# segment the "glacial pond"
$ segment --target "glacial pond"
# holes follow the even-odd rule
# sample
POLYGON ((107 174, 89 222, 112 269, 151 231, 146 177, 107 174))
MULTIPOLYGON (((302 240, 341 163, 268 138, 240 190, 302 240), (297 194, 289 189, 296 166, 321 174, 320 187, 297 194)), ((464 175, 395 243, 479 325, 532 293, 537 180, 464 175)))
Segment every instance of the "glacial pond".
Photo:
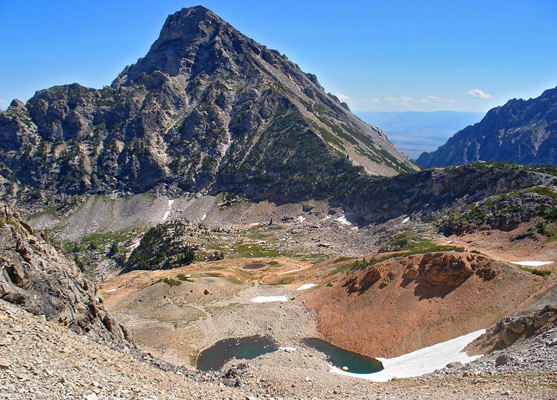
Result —
POLYGON ((267 266, 263 263, 252 263, 254 264, 249 264, 244 266, 242 269, 247 270, 254 270, 261 269, 267 266))
POLYGON ((268 337, 256 335, 247 337, 223 339, 212 346, 202 351, 199 355, 196 362, 196 368, 202 371, 219 370, 230 360, 234 358, 239 359, 252 359, 271 352, 277 351, 278 347, 274 341, 268 337))
POLYGON ((330 344, 322 340, 315 338, 307 338, 302 340, 304 344, 317 350, 327 355, 328 361, 336 367, 345 371, 358 374, 367 374, 382 371, 383 367, 382 363, 376 359, 367 357, 353 352, 344 350, 330 344))

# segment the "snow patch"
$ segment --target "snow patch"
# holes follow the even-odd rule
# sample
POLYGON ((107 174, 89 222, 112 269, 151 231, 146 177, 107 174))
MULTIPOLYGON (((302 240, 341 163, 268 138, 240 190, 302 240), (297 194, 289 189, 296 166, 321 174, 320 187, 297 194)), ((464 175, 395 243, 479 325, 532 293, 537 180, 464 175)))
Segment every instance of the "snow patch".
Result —
POLYGON ((282 275, 294 273, 300 271, 304 270, 302 269, 295 269, 293 270, 287 271, 283 273, 282 274, 282 275))
POLYGON ((312 283, 308 283, 303 285, 296 289, 299 290, 304 290, 317 286, 317 284, 312 283))
POLYGON ((114 289, 110 289, 105 291, 106 293, 113 292, 117 290, 115 287, 114 289))
POLYGON ((286 295, 282 295, 284 296, 258 296, 250 300, 253 302, 256 303, 279 302, 284 302, 288 301, 288 299, 286 295))
POLYGON ((344 225, 351 225, 351 223, 347 220, 345 216, 344 215, 336 219, 338 222, 344 225))
POLYGON ((518 261, 516 262, 511 262, 514 264, 519 265, 536 267, 546 265, 554 263, 551 261, 518 261))
POLYGON ((385 382, 393 378, 401 378, 414 377, 426 374, 445 367, 448 363, 455 362, 468 363, 481 357, 481 355, 473 356, 469 356, 462 350, 470 343, 485 332, 485 328, 450 340, 427 347, 418 350, 401 356, 389 359, 377 358, 383 365, 384 369, 376 373, 364 374, 358 374, 347 372, 335 367, 330 370, 336 373, 378 382, 385 382))
POLYGON ((205 220, 207 216, 205 213, 204 213, 201 219, 201 221, 205 220))
POLYGON ((342 214, 344 215, 336 219, 336 221, 344 225, 353 225, 353 223, 355 219, 355 213, 346 211, 342 214))
POLYGON ((279 351, 280 350, 287 352, 293 352, 297 350, 297 348, 295 347, 279 347, 279 351))
POLYGON ((168 203, 167 210, 164 215, 162 221, 163 221, 167 220, 170 214, 172 209, 172 205, 174 202, 174 200, 170 200, 169 198, 168 203))
POLYGON ((299 222, 303 222, 307 219, 306 218, 302 216, 298 216, 297 218, 299 222))
POLYGON ((250 226, 257 226, 261 224, 258 222, 253 222, 255 223, 250 223, 250 226))
POLYGON ((405 223, 409 222, 410 218, 411 217, 406 216, 408 217, 406 217, 402 220, 401 224, 405 224, 405 223))

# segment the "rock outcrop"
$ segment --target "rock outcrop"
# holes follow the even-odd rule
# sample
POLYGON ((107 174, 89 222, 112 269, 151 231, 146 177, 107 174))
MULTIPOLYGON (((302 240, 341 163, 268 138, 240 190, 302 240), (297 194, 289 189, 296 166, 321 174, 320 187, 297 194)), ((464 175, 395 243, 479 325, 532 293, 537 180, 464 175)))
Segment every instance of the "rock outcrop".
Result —
POLYGON ((427 170, 412 174, 403 174, 390 178, 385 178, 366 183, 364 187, 358 186, 358 180, 347 192, 344 202, 348 208, 355 211, 359 223, 363 224, 384 222, 403 215, 412 215, 416 218, 427 219, 434 213, 440 211, 444 215, 458 207, 469 205, 495 195, 504 194, 534 186, 557 186, 557 177, 543 172, 541 168, 529 170, 524 168, 503 166, 490 163, 476 163, 457 167, 439 168, 427 170))
POLYGON ((452 288, 456 288, 466 281, 470 277, 475 274, 485 281, 492 279, 500 273, 500 270, 491 265, 491 260, 484 256, 472 254, 468 254, 464 256, 458 253, 449 253, 428 253, 423 255, 422 259, 417 266, 411 265, 404 271, 403 278, 406 280, 418 280, 431 288, 437 287, 452 288))
POLYGON ((511 231, 519 227, 520 223, 526 223, 534 220, 554 222, 557 217, 557 195, 551 187, 539 186, 486 198, 476 203, 470 205, 461 212, 457 212, 452 215, 446 215, 440 225, 441 232, 448 236, 453 234, 460 235, 481 230, 490 230, 511 231))
POLYGON ((35 315, 42 316, 47 320, 57 322, 73 331, 118 344, 129 344, 127 332, 104 308, 102 301, 97 295, 94 283, 84 277, 73 261, 68 259, 49 243, 48 231, 37 234, 15 214, 2 204, 0 214, 0 298, 16 305, 35 315))
POLYGON ((335 97, 325 92, 314 75, 303 73, 298 66, 276 51, 268 49, 243 35, 213 13, 201 6, 182 10, 168 17, 158 38, 146 56, 124 70, 110 86, 99 90, 84 87, 76 83, 38 91, 26 104, 14 100, 8 109, 0 114, 0 172, 4 178, 2 186, 5 193, 23 190, 27 197, 41 198, 47 193, 81 194, 140 193, 151 191, 167 193, 239 191, 253 198, 286 201, 315 197, 326 197, 343 190, 348 180, 364 171, 373 175, 390 176, 420 168, 396 149, 383 132, 360 121, 335 97))
POLYGON ((485 354, 495 351, 504 349, 516 343, 541 334, 557 325, 557 305, 547 305, 543 309, 531 312, 525 315, 508 317, 503 318, 483 335, 470 344, 467 349, 472 352, 485 354))
POLYGON ((481 121, 458 132, 434 152, 421 154, 417 162, 427 168, 440 166, 457 165, 479 161, 508 161, 528 165, 557 165, 557 88, 547 90, 538 98, 526 100, 520 99, 509 100, 505 105, 490 110, 481 121))

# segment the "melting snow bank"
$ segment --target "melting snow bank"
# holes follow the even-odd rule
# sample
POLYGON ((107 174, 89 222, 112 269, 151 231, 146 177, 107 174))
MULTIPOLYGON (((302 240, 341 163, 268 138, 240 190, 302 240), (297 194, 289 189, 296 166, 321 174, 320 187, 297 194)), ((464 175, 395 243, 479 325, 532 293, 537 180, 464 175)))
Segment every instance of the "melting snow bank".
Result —
POLYGON ((519 265, 530 266, 534 267, 541 266, 550 264, 554 263, 551 261, 519 261, 511 263, 519 265))
POLYGON ((348 221, 345 216, 342 216, 336 219, 336 220, 340 223, 344 225, 351 225, 351 222, 348 221))
POLYGON ((170 214, 172 209, 172 205, 174 201, 169 199, 168 202, 168 208, 163 217, 163 221, 167 220, 170 214))
POLYGON ((451 362, 460 362, 464 364, 476 360, 482 356, 469 356, 462 350, 470 343, 486 331, 483 329, 428 347, 397 357, 389 359, 377 358, 383 365, 384 369, 378 372, 369 374, 357 374, 346 372, 335 367, 331 368, 331 372, 342 374, 378 382, 386 382, 393 378, 405 378, 418 376, 433 372, 444 367, 451 362))
POLYGON ((288 300, 287 296, 283 295, 284 296, 258 296, 250 300, 255 303, 278 302, 284 302, 288 301, 288 300))
POLYGON ((293 269, 295 270, 290 270, 282 273, 281 275, 283 275, 293 273, 304 270, 302 269, 293 269))
POLYGON ((303 285, 296 289, 299 290, 304 290, 317 286, 317 284, 312 283, 308 283, 303 285))

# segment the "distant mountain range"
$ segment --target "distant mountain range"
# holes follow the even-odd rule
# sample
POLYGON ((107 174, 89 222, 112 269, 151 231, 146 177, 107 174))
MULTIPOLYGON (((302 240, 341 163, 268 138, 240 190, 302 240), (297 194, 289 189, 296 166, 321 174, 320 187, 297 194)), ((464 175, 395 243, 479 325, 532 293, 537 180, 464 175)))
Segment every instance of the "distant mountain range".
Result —
POLYGON ((480 120, 486 114, 482 112, 468 112, 446 111, 422 112, 411 111, 405 112, 360 112, 356 110, 355 114, 365 122, 370 124, 379 126, 388 136, 391 141, 406 155, 415 160, 424 152, 430 152, 435 150, 444 143, 457 131, 480 120))
POLYGON ((364 123, 350 112, 348 106, 324 91, 314 75, 307 74, 277 51, 268 49, 243 35, 212 12, 201 6, 182 10, 168 17, 158 38, 146 56, 124 70, 110 86, 99 90, 84 87, 76 83, 38 91, 27 103, 15 100, 5 112, 0 113, 0 173, 4 178, 4 190, 9 193, 31 189, 38 197, 48 193, 83 194, 138 193, 149 191, 172 194, 204 192, 239 191, 254 199, 299 200, 310 197, 326 197, 340 191, 350 181, 346 178, 364 173, 377 176, 390 176, 420 169, 417 165, 397 149, 380 129, 364 123))
POLYGON ((527 100, 519 99, 509 100, 505 105, 490 110, 481 121, 458 132, 436 151, 429 153, 424 153, 417 159, 418 163, 427 168, 439 166, 458 165, 479 161, 508 161, 528 165, 557 165, 557 88, 547 90, 539 97, 527 100))

